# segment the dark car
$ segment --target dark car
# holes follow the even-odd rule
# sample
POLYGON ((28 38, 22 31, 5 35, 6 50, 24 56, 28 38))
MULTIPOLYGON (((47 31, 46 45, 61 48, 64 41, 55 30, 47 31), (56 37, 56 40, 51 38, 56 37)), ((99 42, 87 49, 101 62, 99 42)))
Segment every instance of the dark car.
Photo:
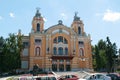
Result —
POLYGON ((111 80, 120 80, 120 77, 116 74, 109 73, 111 74, 107 74, 107 76, 111 77, 111 80))

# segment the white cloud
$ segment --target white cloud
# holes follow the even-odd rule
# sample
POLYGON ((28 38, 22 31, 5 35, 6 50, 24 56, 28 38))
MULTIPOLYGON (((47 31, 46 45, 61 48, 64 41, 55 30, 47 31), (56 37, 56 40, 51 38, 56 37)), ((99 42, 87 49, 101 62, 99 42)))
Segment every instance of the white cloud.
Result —
POLYGON ((67 20, 67 15, 65 13, 61 13, 60 15, 63 19, 67 20))
POLYGON ((114 12, 108 9, 108 11, 107 9, 103 16, 103 19, 104 21, 113 22, 120 20, 120 12, 114 12))
POLYGON ((0 20, 4 19, 2 18, 4 17, 0 16, 0 20))
POLYGON ((14 18, 14 16, 15 18, 14 13, 10 12, 9 15, 11 18, 14 18))
POLYGON ((67 16, 64 14, 66 13, 64 13, 59 14, 63 17, 67 16))
POLYGON ((42 19, 46 22, 47 22, 47 19, 45 18, 42 19))

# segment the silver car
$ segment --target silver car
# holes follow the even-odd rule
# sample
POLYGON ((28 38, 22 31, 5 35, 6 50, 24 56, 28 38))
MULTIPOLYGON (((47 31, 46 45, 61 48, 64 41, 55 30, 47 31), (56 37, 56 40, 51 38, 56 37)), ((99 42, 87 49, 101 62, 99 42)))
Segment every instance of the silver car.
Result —
POLYGON ((92 74, 87 74, 82 78, 78 79, 81 80, 111 80, 111 78, 110 77, 105 75, 106 74, 98 73, 94 73, 92 74))

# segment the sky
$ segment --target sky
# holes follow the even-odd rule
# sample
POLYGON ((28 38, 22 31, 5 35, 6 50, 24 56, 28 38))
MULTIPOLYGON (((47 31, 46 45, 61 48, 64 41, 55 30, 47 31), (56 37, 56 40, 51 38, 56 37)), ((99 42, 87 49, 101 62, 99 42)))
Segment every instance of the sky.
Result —
POLYGON ((2 36, 5 38, 7 38, 9 33, 17 33, 20 28, 22 32, 22 34, 29 35, 29 34, 31 31, 32 25, 31 25, 33 17, 34 16, 36 12, 36 8, 40 8, 40 12, 44 18, 45 22, 45 24, 44 28, 46 29, 58 23, 58 20, 62 20, 64 25, 68 26, 69 27, 71 26, 75 12, 78 12, 78 15, 83 22, 84 24, 84 29, 86 33, 91 35, 92 45, 93 45, 97 44, 100 39, 106 40, 106 38, 108 35, 112 43, 116 42, 115 43, 117 44, 117 48, 120 48, 120 7, 119 2, 120 4, 120 0, 0 0, 0 36, 2 36))

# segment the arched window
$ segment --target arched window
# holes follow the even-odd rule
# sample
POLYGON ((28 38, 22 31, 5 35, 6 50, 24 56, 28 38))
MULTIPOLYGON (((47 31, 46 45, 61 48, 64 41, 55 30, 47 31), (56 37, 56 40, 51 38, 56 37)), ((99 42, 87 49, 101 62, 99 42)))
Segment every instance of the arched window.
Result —
POLYGON ((65 55, 68 55, 68 48, 66 46, 65 51, 65 55))
POLYGON ((53 40, 55 44, 56 42, 57 44, 57 37, 53 40))
POLYGON ((53 51, 54 55, 58 54, 57 53, 57 48, 55 47, 54 46, 53 51))
POLYGON ((63 37, 62 36, 58 36, 58 43, 61 42, 63 42, 63 37))
POLYGON ((63 55, 63 48, 61 47, 58 48, 58 53, 59 55, 63 55))
POLYGON ((41 39, 35 39, 35 44, 41 44, 42 43, 41 39))
POLYGON ((80 56, 84 56, 84 52, 83 48, 80 48, 79 51, 80 56))
POLYGON ((68 44, 67 38, 66 40, 64 37, 64 44, 68 44))
POLYGON ((40 30, 40 25, 41 24, 37 23, 37 32, 41 31, 40 30))
POLYGON ((40 55, 40 47, 36 47, 35 51, 35 55, 38 56, 40 55))
POLYGON ((57 43, 61 42, 65 44, 69 44, 68 43, 67 39, 62 36, 58 36, 59 37, 55 37, 53 40, 53 43, 57 43))
POLYGON ((79 41, 79 43, 78 41, 79 47, 84 47, 84 42, 83 41, 79 41))
POLYGON ((78 27, 78 34, 81 34, 81 29, 82 28, 78 27))

